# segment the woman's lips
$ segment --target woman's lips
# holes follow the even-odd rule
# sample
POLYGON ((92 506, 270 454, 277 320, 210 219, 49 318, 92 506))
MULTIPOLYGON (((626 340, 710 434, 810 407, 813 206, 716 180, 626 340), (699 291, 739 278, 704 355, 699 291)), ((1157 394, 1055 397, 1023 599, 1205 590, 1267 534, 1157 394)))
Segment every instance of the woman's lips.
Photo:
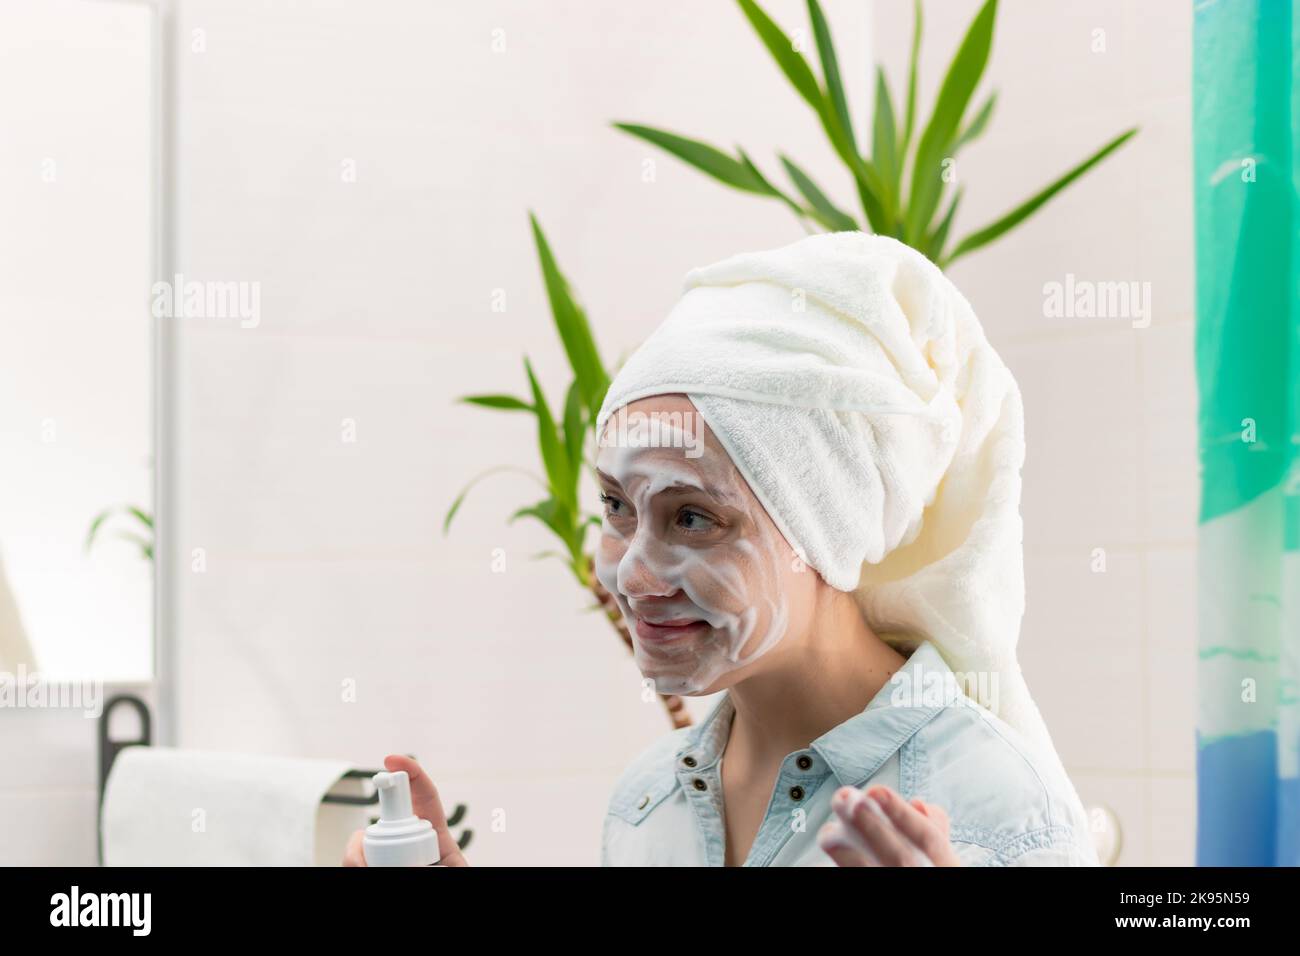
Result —
POLYGON ((677 620, 658 623, 652 623, 643 619, 637 619, 636 626, 637 635, 645 642, 660 644, 672 641, 694 633, 699 629, 708 627, 707 622, 702 620, 677 620))

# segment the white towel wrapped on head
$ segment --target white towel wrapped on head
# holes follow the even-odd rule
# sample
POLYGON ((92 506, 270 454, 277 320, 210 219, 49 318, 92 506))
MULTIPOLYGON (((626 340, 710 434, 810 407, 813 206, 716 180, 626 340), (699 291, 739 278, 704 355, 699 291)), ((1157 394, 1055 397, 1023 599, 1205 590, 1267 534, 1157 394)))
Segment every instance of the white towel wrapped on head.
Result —
POLYGON ((1024 603, 1020 469, 1024 458, 1023 413, 1017 382, 989 344, 969 304, 946 276, 920 253, 892 238, 845 232, 812 236, 776 250, 741 254, 687 274, 684 294, 667 318, 617 373, 597 419, 599 429, 618 408, 650 395, 686 393, 791 545, 833 588, 853 592, 872 630, 906 652, 929 638, 956 673, 983 677, 975 698, 1055 758, 1049 735, 1024 682, 1015 654, 1024 603))

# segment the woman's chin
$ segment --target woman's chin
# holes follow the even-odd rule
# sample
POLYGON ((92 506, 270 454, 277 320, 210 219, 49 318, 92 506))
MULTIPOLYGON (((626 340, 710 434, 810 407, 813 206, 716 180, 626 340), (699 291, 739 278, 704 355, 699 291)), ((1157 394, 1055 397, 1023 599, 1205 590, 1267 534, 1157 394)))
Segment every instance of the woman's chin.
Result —
POLYGON ((700 686, 698 677, 694 671, 680 666, 675 667, 668 663, 657 659, 644 657, 638 652, 637 663, 644 679, 653 683, 655 693, 660 695, 699 696, 705 693, 706 689, 700 686))
POLYGON ((638 653, 637 662, 643 678, 652 682, 656 693, 662 695, 674 695, 684 697, 704 697, 719 692, 734 682, 729 673, 712 676, 701 674, 698 669, 685 670, 680 667, 674 668, 658 661, 644 659, 638 653), (709 683, 702 683, 707 679, 709 683))

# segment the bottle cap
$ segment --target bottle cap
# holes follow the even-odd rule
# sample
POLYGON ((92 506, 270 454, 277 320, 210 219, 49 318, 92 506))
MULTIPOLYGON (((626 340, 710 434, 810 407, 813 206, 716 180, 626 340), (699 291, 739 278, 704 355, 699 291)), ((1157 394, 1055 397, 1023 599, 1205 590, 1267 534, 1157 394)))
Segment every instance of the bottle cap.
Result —
POLYGON ((364 855, 368 866, 425 866, 435 864, 439 859, 437 835, 430 822, 414 815, 408 774, 404 771, 378 773, 372 779, 379 796, 380 820, 366 829, 364 840, 364 855))

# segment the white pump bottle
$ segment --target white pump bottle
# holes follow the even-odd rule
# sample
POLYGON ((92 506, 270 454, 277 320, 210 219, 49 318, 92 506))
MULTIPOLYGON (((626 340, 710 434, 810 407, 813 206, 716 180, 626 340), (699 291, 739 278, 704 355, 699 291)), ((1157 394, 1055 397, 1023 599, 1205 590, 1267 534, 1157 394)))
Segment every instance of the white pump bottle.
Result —
POLYGON ((426 866, 437 863, 439 858, 437 835, 430 822, 414 815, 408 774, 404 771, 378 773, 372 779, 379 796, 380 820, 366 828, 363 846, 366 864, 373 867, 426 866))

